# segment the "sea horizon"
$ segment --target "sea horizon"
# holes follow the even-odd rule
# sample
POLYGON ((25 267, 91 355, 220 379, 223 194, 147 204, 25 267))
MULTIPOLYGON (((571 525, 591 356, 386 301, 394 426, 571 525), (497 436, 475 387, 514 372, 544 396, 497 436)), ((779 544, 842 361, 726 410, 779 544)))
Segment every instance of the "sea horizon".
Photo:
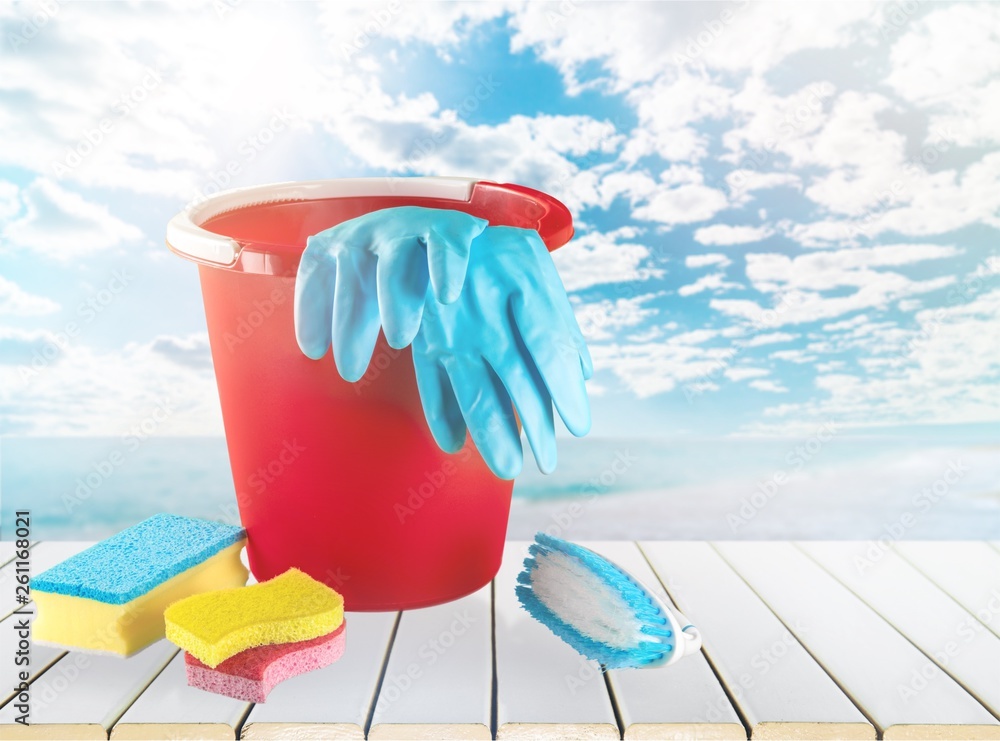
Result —
MULTIPOLYGON (((862 539, 898 531, 892 524, 910 510, 916 519, 899 537, 950 539, 1000 539, 1000 445, 987 440, 940 441, 889 436, 840 434, 824 441, 795 438, 560 438, 558 467, 552 475, 540 475, 527 448, 524 467, 515 484, 508 538, 527 538, 537 529, 556 527, 569 538, 691 538, 862 539)), ((155 437, 133 446, 121 437, 0 437, 0 539, 9 540, 14 510, 31 509, 33 538, 41 540, 84 540, 104 538, 159 511, 212 519, 238 520, 226 445, 223 437, 155 437)))

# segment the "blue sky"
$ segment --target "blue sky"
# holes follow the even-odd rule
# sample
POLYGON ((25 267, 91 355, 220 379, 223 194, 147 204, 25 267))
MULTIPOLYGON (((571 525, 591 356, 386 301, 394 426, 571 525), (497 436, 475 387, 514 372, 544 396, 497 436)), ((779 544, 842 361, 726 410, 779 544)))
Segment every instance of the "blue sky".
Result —
POLYGON ((550 192, 571 206, 578 237, 555 257, 595 357, 593 435, 799 435, 830 421, 858 432, 993 438, 1000 415, 1000 248, 1000 10, 988 4, 573 3, 208 4, 204 7, 17 3, 0 8, 0 387, 0 430, 5 434, 121 435, 165 400, 172 409, 161 434, 222 434, 196 270, 163 248, 165 223, 195 197, 216 189, 228 163, 239 167, 227 186, 359 175, 458 175, 521 183, 550 192))

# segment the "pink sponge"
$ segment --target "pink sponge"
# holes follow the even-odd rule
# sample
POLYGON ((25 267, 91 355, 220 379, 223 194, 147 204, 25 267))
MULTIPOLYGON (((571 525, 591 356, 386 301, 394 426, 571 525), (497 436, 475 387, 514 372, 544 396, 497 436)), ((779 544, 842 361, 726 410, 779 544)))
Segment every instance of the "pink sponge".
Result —
POLYGON ((268 694, 276 685, 292 677, 327 666, 342 657, 345 645, 345 622, 338 629, 329 634, 305 641, 260 646, 247 649, 225 660, 213 669, 200 661, 189 653, 185 653, 187 680, 190 686, 245 701, 259 703, 265 702, 268 694))

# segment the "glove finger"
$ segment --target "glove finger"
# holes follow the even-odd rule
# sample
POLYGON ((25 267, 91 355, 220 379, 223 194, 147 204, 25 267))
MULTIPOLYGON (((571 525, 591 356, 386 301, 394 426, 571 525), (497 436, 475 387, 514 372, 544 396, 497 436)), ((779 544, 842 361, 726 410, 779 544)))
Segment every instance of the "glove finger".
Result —
POLYGON ((585 435, 589 432, 591 422, 590 409, 585 387, 583 369, 579 357, 566 352, 566 348, 575 345, 575 340, 559 330, 561 324, 549 295, 537 294, 532 297, 532 307, 528 308, 520 295, 512 301, 512 309, 517 330, 568 430, 577 437, 585 435))
POLYGON ((493 473, 503 479, 513 479, 520 473, 523 462, 523 452, 511 401, 506 390, 488 364, 481 359, 468 359, 449 356, 442 360, 453 387, 460 407, 476 447, 493 473))
MULTIPOLYGON (((590 379, 593 374, 593 362, 582 332, 576 319, 572 306, 568 300, 555 300, 555 305, 569 332, 579 356, 584 379, 590 379)), ((553 296, 565 296, 566 292, 551 255, 536 232, 528 231, 526 236, 535 254, 538 261, 543 280, 553 296)))
POLYGON ((336 269, 334 264, 326 264, 318 259, 307 244, 299 265, 295 284, 294 307, 294 323, 296 339, 301 351, 309 358, 317 361, 325 355, 331 344, 331 324, 333 312, 334 292, 336 269))
POLYGON ((429 272, 435 298, 441 303, 450 304, 459 298, 465 278, 471 246, 474 239, 481 234, 489 223, 485 220, 457 211, 442 210, 429 230, 426 238, 429 272))
POLYGON ((503 382, 516 408, 539 469, 542 473, 549 474, 555 470, 557 463, 557 451, 553 410, 551 397, 531 359, 523 348, 519 348, 516 358, 512 357, 499 368, 496 363, 491 365, 503 382))
POLYGON ((334 359, 341 376, 350 383, 356 381, 364 375, 374 350, 380 327, 375 281, 376 257, 365 251, 345 251, 338 255, 332 325, 332 342, 334 359))
POLYGON ((417 350, 416 341, 412 355, 416 380, 424 414, 433 437, 438 446, 447 453, 456 453, 463 447, 466 437, 466 425, 450 380, 445 370, 436 362, 427 360, 426 353, 417 350))
POLYGON ((376 270, 378 306, 384 333, 389 346, 401 350, 412 342, 419 328, 428 286, 428 269, 426 255, 414 239, 401 238, 388 245, 380 253, 376 270))

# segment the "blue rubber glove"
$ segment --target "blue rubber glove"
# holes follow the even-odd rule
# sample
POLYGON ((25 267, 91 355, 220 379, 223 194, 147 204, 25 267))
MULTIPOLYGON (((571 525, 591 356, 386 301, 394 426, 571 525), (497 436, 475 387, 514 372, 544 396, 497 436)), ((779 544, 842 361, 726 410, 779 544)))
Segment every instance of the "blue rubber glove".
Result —
POLYGON ((568 429, 576 436, 586 435, 590 427, 590 411, 584 382, 593 372, 592 361, 551 257, 536 231, 499 226, 487 228, 472 244, 464 288, 456 302, 445 305, 428 295, 421 324, 413 343, 413 362, 422 403, 432 435, 443 450, 454 453, 464 445, 467 424, 476 446, 491 470, 501 478, 512 479, 521 471, 523 454, 512 401, 541 472, 549 473, 557 466, 553 402, 568 429))
POLYGON ((409 346, 418 329, 430 282, 435 300, 448 305, 456 300, 463 288, 471 241, 487 227, 487 221, 458 211, 407 206, 374 211, 309 237, 299 265, 295 288, 294 317, 296 338, 302 353, 313 359, 323 358, 332 341, 334 359, 340 375, 351 383, 361 378, 369 365, 381 325, 389 345, 398 349, 409 346))

